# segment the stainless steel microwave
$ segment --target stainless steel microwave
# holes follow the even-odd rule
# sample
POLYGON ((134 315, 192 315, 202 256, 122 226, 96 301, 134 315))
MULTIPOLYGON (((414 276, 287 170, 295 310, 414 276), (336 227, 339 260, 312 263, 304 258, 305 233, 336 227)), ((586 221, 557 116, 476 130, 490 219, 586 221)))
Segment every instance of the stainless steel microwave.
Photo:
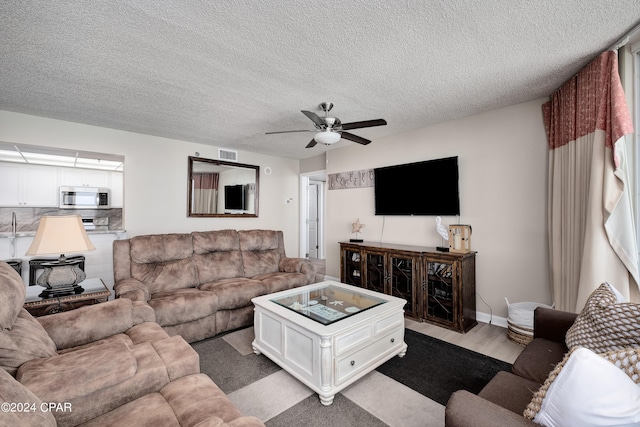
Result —
POLYGON ((110 206, 110 191, 108 188, 88 187, 74 187, 65 186, 60 187, 59 208, 64 209, 108 209, 110 206))

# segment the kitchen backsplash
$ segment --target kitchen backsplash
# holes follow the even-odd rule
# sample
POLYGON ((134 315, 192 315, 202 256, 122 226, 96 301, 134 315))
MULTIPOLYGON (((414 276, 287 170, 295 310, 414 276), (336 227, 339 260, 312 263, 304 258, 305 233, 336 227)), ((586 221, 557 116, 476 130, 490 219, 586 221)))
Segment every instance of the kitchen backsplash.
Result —
POLYGON ((122 208, 102 209, 60 209, 53 207, 0 207, 0 233, 12 232, 12 218, 14 211, 16 216, 16 233, 32 232, 36 232, 41 217, 47 215, 80 215, 88 223, 91 219, 95 225, 95 231, 110 231, 123 230, 122 213, 122 208))

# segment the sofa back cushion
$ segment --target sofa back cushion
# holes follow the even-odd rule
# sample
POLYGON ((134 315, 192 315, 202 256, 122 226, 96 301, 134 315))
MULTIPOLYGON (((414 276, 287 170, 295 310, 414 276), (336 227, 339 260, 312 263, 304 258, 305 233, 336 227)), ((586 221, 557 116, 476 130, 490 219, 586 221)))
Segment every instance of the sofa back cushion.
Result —
POLYGON ((0 329, 7 329, 11 328, 23 307, 26 290, 25 285, 20 276, 10 265, 5 262, 0 262, 0 329))
POLYGON ((197 271, 200 284, 228 278, 243 277, 243 271, 242 258, 240 250, 239 236, 237 230, 218 230, 220 231, 197 232, 192 233, 193 240, 194 260, 197 271))
POLYGON ((261 274, 277 272, 279 264, 283 251, 281 247, 278 232, 273 230, 244 230, 238 232, 243 263, 244 272, 244 276, 249 278, 261 274))
POLYGON ((192 259, 193 247, 191 234, 160 234, 156 235, 137 236, 130 239, 131 269, 131 277, 145 283, 151 293, 198 286, 197 272, 192 259))
POLYGON ((0 366, 13 376, 19 367, 24 363, 30 360, 38 358, 47 358, 57 355, 56 345, 38 321, 29 314, 25 309, 21 309, 21 311, 10 329, 4 329, 0 330, 0 366))

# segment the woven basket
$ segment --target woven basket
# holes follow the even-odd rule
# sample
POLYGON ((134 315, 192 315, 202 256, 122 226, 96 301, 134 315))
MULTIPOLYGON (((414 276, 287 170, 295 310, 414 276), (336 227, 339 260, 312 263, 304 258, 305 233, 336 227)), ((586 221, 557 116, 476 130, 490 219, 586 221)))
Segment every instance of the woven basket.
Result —
POLYGON ((520 345, 525 346, 530 343, 533 339, 533 330, 531 329, 516 325, 507 320, 508 327, 507 334, 508 339, 520 345))

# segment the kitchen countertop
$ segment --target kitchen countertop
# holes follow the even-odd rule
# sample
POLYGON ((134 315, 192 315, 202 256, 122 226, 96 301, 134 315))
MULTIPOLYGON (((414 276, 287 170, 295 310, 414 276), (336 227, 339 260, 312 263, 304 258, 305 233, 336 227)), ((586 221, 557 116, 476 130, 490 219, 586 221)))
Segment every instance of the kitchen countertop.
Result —
MULTIPOLYGON (((26 231, 24 232, 18 232, 14 234, 10 232, 0 232, 0 238, 4 238, 27 237, 34 237, 36 233, 35 231, 26 231)), ((126 233, 126 230, 87 230, 87 235, 106 234, 121 234, 126 233)))

